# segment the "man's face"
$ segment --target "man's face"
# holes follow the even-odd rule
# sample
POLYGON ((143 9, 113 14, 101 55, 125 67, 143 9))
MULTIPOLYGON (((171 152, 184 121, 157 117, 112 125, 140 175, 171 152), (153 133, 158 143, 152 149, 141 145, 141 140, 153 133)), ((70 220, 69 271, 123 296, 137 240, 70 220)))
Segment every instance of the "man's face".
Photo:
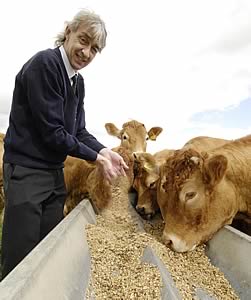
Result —
POLYGON ((75 32, 72 31, 68 28, 66 32, 66 39, 64 43, 64 48, 69 59, 70 63, 74 70, 79 70, 87 66, 94 58, 99 50, 98 45, 94 44, 92 40, 85 27, 86 26, 80 25, 77 31, 75 32))

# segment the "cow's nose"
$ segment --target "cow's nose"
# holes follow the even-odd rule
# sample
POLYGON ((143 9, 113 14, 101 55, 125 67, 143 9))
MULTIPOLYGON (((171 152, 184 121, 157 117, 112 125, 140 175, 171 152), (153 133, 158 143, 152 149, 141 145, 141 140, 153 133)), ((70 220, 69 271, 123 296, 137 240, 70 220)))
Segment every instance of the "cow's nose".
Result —
POLYGON ((163 242, 167 247, 172 248, 173 243, 170 237, 166 235, 164 234, 166 233, 163 233, 162 240, 163 242))
POLYGON ((143 214, 145 214, 145 208, 144 207, 136 206, 136 209, 138 213, 142 215, 143 214))
POLYGON ((168 239, 164 239, 164 241, 163 241, 166 246, 170 248, 172 248, 172 243, 173 245, 172 240, 168 239))
POLYGON ((190 250, 190 249, 187 245, 185 241, 178 236, 174 234, 166 234, 164 231, 162 238, 163 243, 168 247, 174 251, 179 252, 185 252, 190 250))

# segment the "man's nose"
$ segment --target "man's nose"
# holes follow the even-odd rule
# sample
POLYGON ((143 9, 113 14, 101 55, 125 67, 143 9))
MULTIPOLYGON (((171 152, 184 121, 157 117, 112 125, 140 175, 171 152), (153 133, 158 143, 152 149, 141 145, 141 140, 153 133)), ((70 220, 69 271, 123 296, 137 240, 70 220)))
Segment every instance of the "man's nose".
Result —
POLYGON ((91 46, 86 46, 86 47, 82 49, 82 51, 84 58, 88 59, 90 57, 91 51, 91 46))

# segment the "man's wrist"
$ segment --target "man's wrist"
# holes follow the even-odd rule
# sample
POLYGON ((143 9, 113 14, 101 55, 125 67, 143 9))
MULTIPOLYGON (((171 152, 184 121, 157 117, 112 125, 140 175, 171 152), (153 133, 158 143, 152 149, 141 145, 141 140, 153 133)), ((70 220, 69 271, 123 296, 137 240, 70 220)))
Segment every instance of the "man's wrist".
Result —
POLYGON ((100 155, 104 155, 105 153, 109 151, 109 149, 107 148, 102 148, 99 152, 100 155))

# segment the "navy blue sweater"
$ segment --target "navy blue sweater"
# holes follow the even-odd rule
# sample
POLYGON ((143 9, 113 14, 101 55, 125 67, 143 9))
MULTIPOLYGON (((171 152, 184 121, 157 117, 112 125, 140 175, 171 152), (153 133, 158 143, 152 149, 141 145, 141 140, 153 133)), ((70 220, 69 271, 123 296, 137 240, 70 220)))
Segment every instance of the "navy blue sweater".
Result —
POLYGON ((61 168, 67 155, 69 155, 92 161, 96 160, 97 154, 105 146, 98 142, 95 137, 88 132, 85 127, 85 115, 83 101, 85 95, 84 82, 83 77, 79 73, 77 88, 77 97, 73 91, 59 49, 55 48, 42 51, 33 56, 22 68, 16 77, 8 128, 4 142, 4 162, 17 164, 25 167, 55 169, 61 168))

